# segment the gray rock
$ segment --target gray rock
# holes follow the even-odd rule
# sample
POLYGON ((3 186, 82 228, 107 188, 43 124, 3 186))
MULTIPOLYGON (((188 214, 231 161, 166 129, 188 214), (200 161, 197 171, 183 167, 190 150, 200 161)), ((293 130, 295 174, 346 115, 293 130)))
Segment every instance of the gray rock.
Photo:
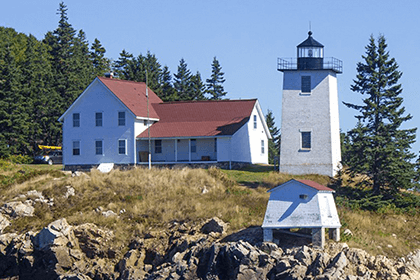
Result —
POLYGON ((11 225, 10 221, 2 214, 0 212, 0 234, 2 234, 5 228, 11 225))
POLYGON ((68 224, 65 218, 62 218, 51 223, 46 227, 41 230, 35 238, 35 245, 38 250, 43 250, 48 249, 52 246, 65 246, 74 247, 77 245, 77 241, 74 235, 72 226, 68 224))
POLYGON ((6 203, 5 203, 3 207, 1 208, 1 212, 13 218, 15 218, 33 216, 34 210, 35 210, 33 206, 26 204, 25 204, 20 201, 14 201, 6 203))
POLYGON ((214 217, 206 222, 202 227, 201 230, 202 233, 207 234, 214 232, 215 233, 223 233, 225 232, 227 228, 227 224, 225 223, 220 219, 216 217, 214 217))

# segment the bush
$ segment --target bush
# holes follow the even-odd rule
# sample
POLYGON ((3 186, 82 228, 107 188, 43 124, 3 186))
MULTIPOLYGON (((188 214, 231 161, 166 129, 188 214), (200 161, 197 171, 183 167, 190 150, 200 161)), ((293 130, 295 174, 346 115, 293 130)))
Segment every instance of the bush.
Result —
POLYGON ((29 156, 25 155, 11 155, 6 159, 13 163, 18 164, 29 164, 33 162, 33 158, 29 156))

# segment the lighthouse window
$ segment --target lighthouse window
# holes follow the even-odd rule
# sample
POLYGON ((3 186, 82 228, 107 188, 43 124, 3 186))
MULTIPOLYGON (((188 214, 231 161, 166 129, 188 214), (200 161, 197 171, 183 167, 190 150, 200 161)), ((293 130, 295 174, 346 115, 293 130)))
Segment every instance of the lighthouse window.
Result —
POLYGON ((301 132, 301 148, 306 150, 311 149, 311 132, 305 131, 307 132, 301 132))
POLYGON ((301 79, 301 89, 302 93, 310 93, 311 91, 311 76, 302 76, 301 79))

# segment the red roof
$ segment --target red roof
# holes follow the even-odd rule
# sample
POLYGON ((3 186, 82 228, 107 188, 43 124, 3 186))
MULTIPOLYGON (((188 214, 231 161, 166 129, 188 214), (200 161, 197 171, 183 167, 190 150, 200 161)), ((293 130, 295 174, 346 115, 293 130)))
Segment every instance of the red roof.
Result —
MULTIPOLYGON (((126 105, 137 117, 147 117, 147 105, 146 88, 146 84, 142 82, 136 82, 116 79, 112 78, 98 77, 98 79, 126 105)), ((148 90, 149 98, 149 104, 161 103, 163 101, 150 89, 148 90)), ((154 109, 153 106, 149 106, 149 118, 159 119, 159 116, 154 109)))
POLYGON ((334 192, 334 190, 332 189, 315 182, 310 180, 295 180, 302 183, 306 185, 316 189, 320 191, 329 191, 334 192))
MULTIPOLYGON (((202 137, 232 135, 249 120, 253 109, 256 103, 256 99, 250 100, 233 100, 211 101, 188 101, 153 104, 153 108, 159 116, 159 121, 150 127, 151 138, 191 137, 202 137)), ((147 130, 136 137, 141 138, 147 138, 148 134, 147 130)))

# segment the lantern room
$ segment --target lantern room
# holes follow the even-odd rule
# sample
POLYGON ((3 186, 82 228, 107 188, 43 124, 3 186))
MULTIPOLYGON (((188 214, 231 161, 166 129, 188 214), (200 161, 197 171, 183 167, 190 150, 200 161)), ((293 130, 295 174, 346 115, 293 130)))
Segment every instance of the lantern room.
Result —
POLYGON ((324 46, 315 40, 312 36, 312 32, 309 30, 307 39, 297 46, 297 52, 298 64, 297 66, 298 70, 312 70, 323 69, 323 50, 324 46))

